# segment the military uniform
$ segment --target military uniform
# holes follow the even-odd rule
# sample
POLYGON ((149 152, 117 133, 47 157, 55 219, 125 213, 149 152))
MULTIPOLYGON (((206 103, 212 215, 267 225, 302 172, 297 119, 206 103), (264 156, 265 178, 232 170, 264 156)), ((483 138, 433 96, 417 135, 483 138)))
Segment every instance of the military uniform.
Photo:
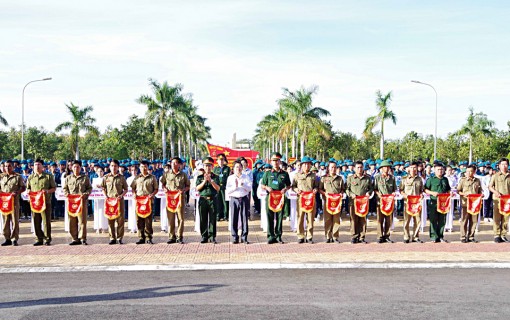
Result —
MULTIPOLYGON (((404 242, 420 242, 419 237, 421 221, 421 213, 417 214, 416 216, 412 216, 407 213, 407 199, 405 199, 404 212, 404 242), (410 233, 410 223, 413 218, 414 229, 412 235, 410 233)), ((417 175, 414 177, 408 176, 404 178, 401 183, 401 192, 408 196, 423 195, 424 187, 422 178, 417 175)))
POLYGON ((24 191, 25 185, 22 178, 19 174, 13 172, 12 176, 6 173, 0 175, 0 191, 7 193, 16 193, 14 200, 14 212, 6 216, 2 214, 4 228, 3 229, 3 234, 6 240, 6 245, 11 244, 13 239, 16 246, 19 238, 19 227, 20 205, 20 193, 24 191))
POLYGON ((230 173, 230 167, 226 165, 220 167, 214 167, 213 172, 218 178, 220 189, 216 198, 216 208, 217 220, 219 221, 222 219, 228 220, 229 215, 228 213, 229 207, 226 202, 225 192, 227 180, 230 173))
POLYGON ((63 188, 65 196, 72 195, 82 195, 82 213, 76 217, 69 215, 69 231, 74 243, 79 244, 80 240, 86 245, 87 232, 87 228, 86 226, 87 222, 88 208, 87 203, 88 197, 92 190, 92 186, 88 177, 82 173, 77 177, 74 173, 65 177, 65 182, 63 188))
MULTIPOLYGON (((275 242, 282 242, 283 224, 283 212, 285 207, 285 203, 281 211, 277 212, 272 211, 269 207, 269 201, 266 201, 267 217, 268 220, 267 233, 268 242, 274 243, 275 242), (275 217, 276 215, 276 226, 274 223, 275 217)), ((280 191, 291 186, 290 178, 287 172, 281 169, 278 171, 274 170, 268 171, 263 173, 262 179, 260 180, 260 184, 264 186, 269 187, 275 191, 280 191)))
MULTIPOLYGON (((430 224, 430 240, 437 242, 442 240, 444 236, 444 232, 446 221, 446 214, 439 213, 437 210, 437 197, 432 195, 431 195, 427 205, 428 213, 430 224)), ((441 178, 439 178, 434 175, 429 178, 426 182, 425 187, 426 190, 432 191, 440 193, 449 193, 451 189, 449 183, 448 179, 444 176, 441 178)))
MULTIPOLYGON (((304 220, 306 214, 307 220, 307 240, 312 241, 313 236, 313 232, 314 222, 317 206, 317 204, 315 204, 311 213, 307 213, 303 212, 301 208, 300 201, 301 196, 298 195, 297 211, 298 227, 297 236, 299 240, 305 240, 304 220)), ((307 192, 319 188, 319 182, 316 177, 316 174, 312 172, 305 173, 301 172, 296 174, 295 178, 292 184, 293 189, 297 194, 301 191, 307 192)))
MULTIPOLYGON (((378 196, 377 207, 376 206, 377 214, 377 235, 380 242, 391 242, 390 238, 390 229, 392 222, 393 214, 387 216, 380 211, 380 204, 381 200, 378 196)), ((395 193, 397 188, 395 178, 391 175, 384 176, 382 174, 375 176, 375 182, 374 189, 382 195, 386 195, 395 193)))
MULTIPOLYGON (((129 189, 125 178, 122 174, 118 173, 118 174, 109 173, 103 177, 102 184, 103 193, 105 193, 107 197, 112 198, 116 198, 120 196, 129 189)), ((112 220, 108 219, 108 223, 109 233, 110 242, 115 241, 119 241, 121 244, 124 234, 125 216, 125 201, 122 199, 119 200, 120 206, 120 214, 118 218, 112 220), (117 222, 117 228, 114 226, 117 222)))
POLYGON ((349 208, 351 224, 351 242, 354 243, 361 242, 365 242, 366 230, 366 217, 360 217, 355 214, 354 206, 355 196, 363 196, 369 193, 373 192, 374 188, 370 175, 362 174, 361 178, 357 174, 354 174, 347 177, 347 185, 346 192, 349 197, 349 208))
MULTIPOLYGON (((343 194, 345 191, 345 183, 342 177, 338 175, 334 174, 329 174, 322 177, 318 188, 327 194, 343 194)), ((324 214, 325 236, 328 242, 331 242, 334 238, 337 242, 339 237, 340 222, 340 218, 341 212, 333 215, 328 212, 327 207, 324 207, 324 214)), ((324 199, 326 204, 327 199, 324 199)))
MULTIPOLYGON (((140 174, 134 178, 131 184, 133 195, 140 196, 147 196, 152 194, 156 192, 159 188, 158 183, 154 175, 147 173, 149 174, 145 175, 140 174)), ((136 215, 138 232, 138 236, 140 241, 145 241, 148 237, 148 241, 152 242, 153 233, 152 222, 153 215, 152 213, 144 219, 136 215)), ((153 199, 148 200, 152 201, 153 199)))
MULTIPOLYGON (((207 242, 210 238, 215 242, 216 232, 216 221, 215 204, 214 200, 218 193, 214 188, 210 182, 206 182, 203 188, 198 192, 200 193, 199 204, 200 230, 202 238, 202 242, 207 242)), ((205 178, 204 175, 198 175, 196 181, 196 186, 201 185, 205 178)), ((211 178, 216 184, 220 184, 218 176, 211 172, 211 178)))
POLYGON ((457 191, 464 194, 462 197, 462 215, 460 223, 461 227, 461 242, 474 242, 475 226, 478 222, 478 214, 473 215, 467 212, 467 199, 466 195, 473 194, 482 194, 482 189, 480 179, 474 177, 470 178, 464 177, 460 179, 457 187, 457 191))
MULTIPOLYGON (((500 239, 506 238, 505 236, 507 232, 508 226, 508 216, 502 215, 499 208, 499 198, 493 193, 493 230, 495 239, 500 239)), ((510 194, 510 171, 505 174, 501 172, 498 172, 493 175, 489 184, 489 187, 494 189, 502 195, 506 195, 510 194)))
POLYGON ((169 240, 173 242, 177 241, 181 242, 183 238, 184 222, 185 194, 185 190, 189 189, 190 185, 189 179, 186 173, 180 171, 176 173, 171 169, 161 177, 161 182, 163 187, 171 191, 180 190, 184 192, 181 195, 181 206, 178 210, 177 215, 178 224, 177 229, 177 238, 176 240, 175 225, 175 217, 176 213, 166 210, 167 215, 169 224, 169 240))
MULTIPOLYGON (((45 196, 46 210, 42 213, 32 212, 32 217, 34 224, 34 228, 37 240, 36 244, 42 244, 43 238, 48 246, 51 242, 51 214, 52 210, 51 205, 51 194, 46 192, 45 196)), ((44 172, 40 174, 33 172, 27 179, 27 190, 30 192, 35 192, 43 190, 56 189, 56 184, 52 175, 48 173, 44 172)))

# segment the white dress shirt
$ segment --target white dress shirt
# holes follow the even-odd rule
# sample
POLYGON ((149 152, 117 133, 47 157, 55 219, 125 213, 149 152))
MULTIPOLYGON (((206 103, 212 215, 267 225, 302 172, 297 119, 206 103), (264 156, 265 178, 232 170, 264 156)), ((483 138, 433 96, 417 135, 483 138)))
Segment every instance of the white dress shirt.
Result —
POLYGON ((235 174, 233 174, 228 177, 226 187, 226 195, 229 197, 233 197, 238 198, 243 197, 247 195, 251 192, 252 188, 252 183, 250 179, 247 175, 243 174, 239 177, 235 174), (237 188, 236 185, 236 180, 237 182, 237 188))

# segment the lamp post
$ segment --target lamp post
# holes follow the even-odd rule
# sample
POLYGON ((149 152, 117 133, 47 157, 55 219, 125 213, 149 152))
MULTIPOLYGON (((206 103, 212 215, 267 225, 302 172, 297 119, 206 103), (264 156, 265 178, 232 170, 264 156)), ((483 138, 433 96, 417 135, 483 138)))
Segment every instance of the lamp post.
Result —
POLYGON ((434 91, 436 96, 435 115, 435 125, 434 144, 434 160, 437 160, 437 134, 438 114, 438 97, 436 89, 431 85, 430 84, 415 80, 411 80, 411 82, 424 85, 431 87, 434 91))
POLYGON ((22 93, 22 118, 21 137, 21 159, 24 160, 24 96, 25 88, 31 83, 35 82, 52 80, 52 78, 50 76, 49 78, 45 78, 31 81, 26 84, 23 88, 22 93))

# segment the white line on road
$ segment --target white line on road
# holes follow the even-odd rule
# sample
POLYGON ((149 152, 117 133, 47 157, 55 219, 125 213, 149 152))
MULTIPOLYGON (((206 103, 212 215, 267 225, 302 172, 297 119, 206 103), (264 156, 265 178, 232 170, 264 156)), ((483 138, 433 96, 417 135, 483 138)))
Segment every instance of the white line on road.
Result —
POLYGON ((244 270, 285 269, 439 269, 448 268, 469 269, 473 268, 488 269, 510 269, 510 263, 470 262, 446 262, 430 263, 424 262, 422 263, 303 263, 299 264, 267 263, 243 264, 191 264, 169 265, 128 265, 106 266, 75 266, 71 267, 67 266, 29 267, 0 267, 0 273, 21 273, 74 272, 102 272, 135 271, 188 271, 219 270, 244 270))

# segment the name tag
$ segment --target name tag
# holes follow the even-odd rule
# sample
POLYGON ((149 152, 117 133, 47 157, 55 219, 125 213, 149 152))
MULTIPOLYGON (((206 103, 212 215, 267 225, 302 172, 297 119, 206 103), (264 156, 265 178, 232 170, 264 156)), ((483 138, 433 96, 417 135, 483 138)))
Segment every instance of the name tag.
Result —
POLYGON ((273 182, 273 185, 278 185, 278 181, 277 180, 273 180, 272 184, 273 182))

